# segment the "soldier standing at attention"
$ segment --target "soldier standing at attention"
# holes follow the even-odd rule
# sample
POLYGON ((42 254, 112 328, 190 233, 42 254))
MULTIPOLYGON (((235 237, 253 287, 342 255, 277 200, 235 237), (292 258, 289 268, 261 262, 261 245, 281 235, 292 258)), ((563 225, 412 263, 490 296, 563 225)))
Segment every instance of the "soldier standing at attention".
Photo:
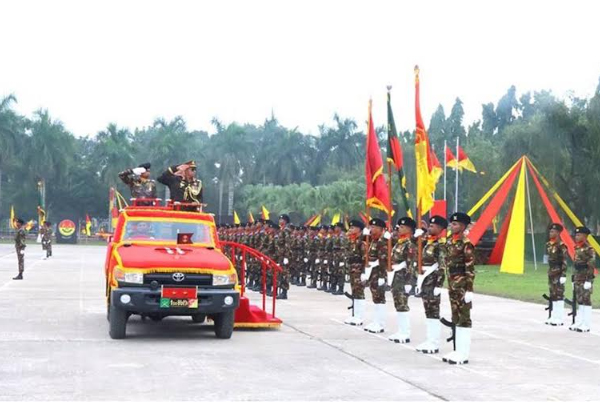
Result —
POLYGON ((353 220, 349 223, 350 227, 347 238, 346 247, 346 258, 347 262, 354 308, 353 315, 344 321, 345 324, 356 326, 362 326, 366 304, 364 292, 364 285, 361 280, 365 261, 364 257, 365 249, 365 244, 362 237, 362 233, 364 229, 364 225, 362 221, 358 220, 353 220))
POLYGON ((473 284, 475 275, 474 258, 474 246, 464 233, 471 220, 468 214, 457 212, 451 216, 450 225, 452 234, 447 244, 447 262, 449 294, 452 314, 452 322, 456 329, 456 350, 443 357, 443 361, 452 364, 468 364, 471 338, 471 323, 470 311, 472 307, 473 291, 473 284))
POLYGON ((397 313, 398 331, 387 339, 397 343, 410 343, 410 324, 408 300, 408 296, 412 288, 411 284, 415 262, 417 257, 417 246, 412 239, 414 231, 416 228, 416 223, 411 217, 404 217, 397 220, 398 240, 392 250, 392 271, 388 273, 388 283, 391 283, 392 292, 395 308, 397 313))
POLYGON ((278 287, 280 291, 276 298, 286 300, 290 284, 289 282, 290 270, 290 260, 291 256, 290 249, 290 217, 286 214, 279 215, 279 232, 276 238, 276 248, 277 258, 274 260, 281 266, 282 270, 278 275, 278 287))
POLYGON ((370 232, 371 240, 368 251, 368 264, 365 268, 365 273, 361 275, 361 280, 369 285, 374 305, 374 318, 372 322, 363 329, 371 333, 379 333, 384 332, 386 315, 385 306, 386 301, 385 296, 385 287, 387 275, 388 257, 388 248, 386 235, 391 236, 389 233, 384 234, 386 226, 385 222, 378 218, 370 219, 370 232))
POLYGON ((18 262, 18 275, 12 279, 14 280, 23 280, 24 266, 25 253, 26 243, 26 232, 23 226, 25 222, 21 219, 15 219, 15 225, 17 229, 14 240, 15 240, 15 246, 18 262))
POLYGON ((563 229, 563 225, 554 222, 549 229, 549 240, 546 244, 546 250, 548 257, 549 268, 548 271, 548 280, 550 299, 552 305, 550 318, 546 320, 546 325, 558 326, 562 326, 564 317, 564 295, 566 279, 567 263, 568 254, 566 245, 560 240, 560 234, 563 229))
POLYGON ((589 332, 591 325, 591 313, 592 309, 591 298, 593 290, 594 272, 594 262, 595 256, 593 248, 589 244, 587 240, 590 230, 586 227, 581 226, 576 228, 575 233, 575 251, 574 260, 573 283, 574 290, 578 307, 576 321, 569 329, 579 332, 589 332))
POLYGON ((156 186, 155 181, 150 179, 150 173, 151 163, 142 163, 137 168, 129 169, 119 173, 119 177, 130 189, 132 198, 147 198, 152 199, 156 198, 156 186))
POLYGON ((343 230, 345 225, 341 222, 336 223, 334 228, 332 264, 332 278, 331 282, 332 290, 332 294, 337 295, 344 295, 345 275, 345 268, 346 262, 344 250, 346 249, 346 244, 347 240, 343 230))
POLYGON ((45 254, 44 260, 52 256, 52 236, 53 232, 52 231, 51 222, 45 221, 42 227, 40 228, 42 249, 46 251, 46 256, 45 254))
POLYGON ((196 178, 196 164, 194 161, 190 161, 183 164, 169 167, 157 180, 162 184, 169 187, 172 200, 176 202, 195 203, 202 204, 202 182, 196 178))
POLYGON ((318 256, 319 250, 319 244, 320 240, 318 232, 319 232, 320 228, 316 226, 309 226, 309 234, 306 245, 306 255, 309 261, 308 264, 308 272, 310 275, 310 283, 306 288, 317 288, 318 272, 320 260, 318 256))
POLYGON ((430 218, 428 230, 428 237, 425 241, 422 256, 423 271, 424 273, 417 289, 417 294, 420 294, 423 302, 426 318, 426 341, 418 345, 416 351, 428 354, 438 353, 440 345, 440 334, 441 330, 440 311, 441 293, 445 279, 446 259, 446 251, 444 241, 442 234, 448 225, 447 220, 441 216, 437 215, 430 218))

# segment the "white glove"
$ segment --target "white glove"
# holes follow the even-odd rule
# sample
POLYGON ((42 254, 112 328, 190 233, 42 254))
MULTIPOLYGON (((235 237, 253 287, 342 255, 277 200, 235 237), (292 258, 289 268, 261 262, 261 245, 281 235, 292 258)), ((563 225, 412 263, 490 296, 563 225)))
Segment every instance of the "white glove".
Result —
POLYGON ((284 265, 287 265, 289 262, 290 261, 286 258, 284 258, 283 261, 284 265))
POLYGON ((345 263, 344 262, 340 262, 339 265, 339 267, 344 267, 345 265, 345 263))
POLYGON ((377 283, 379 287, 383 286, 385 283, 385 279, 383 278, 378 278, 378 279, 377 283))
POLYGON ((563 285, 566 283, 566 277, 560 277, 559 282, 562 286, 563 285))
POLYGON ((326 264, 328 263, 328 260, 324 260, 323 263, 326 264))
POLYGON ((408 293, 406 294, 410 293, 411 289, 412 291, 412 285, 405 285, 404 287, 405 293, 408 293))
POLYGON ((386 231, 383 236, 386 240, 392 239, 391 238, 392 236, 390 232, 386 231))
POLYGON ((360 281, 364 283, 368 281, 369 278, 366 273, 365 275, 364 273, 360 275, 360 281))
POLYGON ((591 289, 592 285, 591 282, 587 281, 585 282, 584 283, 583 287, 586 291, 587 290, 591 289))
POLYGON ((362 234, 366 236, 370 235, 370 229, 365 227, 363 230, 362 234))
POLYGON ((320 259, 315 259, 315 263, 318 264, 320 263, 320 259))
POLYGON ((304 258, 304 260, 302 260, 306 263, 309 261, 308 258, 304 258))
POLYGON ((417 278, 417 284, 415 290, 415 295, 417 295, 421 293, 421 288, 424 281, 425 277, 423 274, 419 274, 417 278))
POLYGON ((420 237, 425 233, 422 229, 418 228, 420 229, 416 229, 414 233, 414 237, 420 237))
POLYGON ((140 175, 146 172, 146 169, 142 167, 138 167, 133 169, 132 170, 132 171, 134 174, 139 176, 140 175))
POLYGON ((387 272, 388 285, 389 283, 390 287, 393 282, 394 277, 395 273, 394 271, 390 271, 392 272, 387 272))
POLYGON ((25 253, 23 249, 19 251, 20 255, 24 255, 25 253))
POLYGON ((402 263, 398 264, 394 264, 393 263, 392 268, 394 272, 399 271, 406 268, 407 266, 406 262, 404 260, 402 263))
POLYGON ((434 296, 436 296, 436 297, 440 295, 442 291, 442 288, 438 287, 435 287, 433 291, 434 296))
POLYGON ((473 299, 473 292, 467 291, 465 294, 464 299, 465 303, 471 303, 473 299))

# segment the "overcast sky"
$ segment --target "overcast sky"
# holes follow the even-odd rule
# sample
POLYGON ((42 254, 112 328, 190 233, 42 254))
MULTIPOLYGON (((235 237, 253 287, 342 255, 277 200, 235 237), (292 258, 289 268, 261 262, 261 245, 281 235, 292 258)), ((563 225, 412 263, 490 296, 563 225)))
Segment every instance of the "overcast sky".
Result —
POLYGON ((457 95, 465 102, 466 124, 480 117, 482 103, 498 100, 513 83, 520 93, 531 90, 550 89, 563 98, 571 91, 578 96, 591 96, 600 76, 600 8, 595 1, 403 1, 172 1, 0 1, 0 97, 13 93, 18 97, 17 111, 28 115, 42 106, 76 135, 94 134, 111 122, 131 128, 149 126, 156 117, 184 116, 190 129, 213 131, 209 121, 215 116, 227 123, 234 121, 261 124, 272 110, 283 125, 315 134, 320 123, 330 122, 334 113, 365 122, 369 97, 373 96, 375 124, 385 124, 385 85, 393 85, 392 98, 397 125, 403 130, 414 128, 414 94, 413 65, 421 65, 422 108, 426 123, 440 102, 448 114, 457 95))

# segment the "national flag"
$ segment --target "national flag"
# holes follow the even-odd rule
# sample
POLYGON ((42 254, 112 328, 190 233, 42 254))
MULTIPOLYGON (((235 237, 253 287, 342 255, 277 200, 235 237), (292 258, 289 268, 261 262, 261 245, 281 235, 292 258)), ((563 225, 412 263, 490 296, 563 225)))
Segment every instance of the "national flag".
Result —
POLYGON ((11 205, 10 216, 10 220, 9 224, 11 229, 16 229, 15 222, 14 222, 16 218, 14 208, 15 207, 11 205))
POLYGON ((261 208, 262 210, 261 215, 263 220, 267 220, 271 218, 270 217, 268 209, 267 209, 263 204, 261 208))
POLYGON ((458 163, 458 162, 451 149, 446 145, 446 151, 445 149, 446 157, 446 165, 451 168, 456 169, 458 165, 459 170, 462 170, 462 168, 458 163))
POLYGON ((443 173, 443 168, 437 156, 433 150, 432 149, 431 154, 433 169, 432 174, 436 185, 443 173))
POLYGON ((465 169, 474 173, 477 173, 477 171, 471 160, 469 158, 465 151, 459 146, 458 162, 459 166, 465 169))
POLYGON ((40 206, 37 207, 38 217, 38 221, 40 226, 43 225, 46 220, 46 211, 40 206))
POLYGON ((421 215, 426 214, 434 205, 434 194, 436 185, 433 174, 433 164, 428 136, 422 119, 420 107, 420 91, 419 70, 418 66, 415 66, 415 107, 416 127, 415 150, 417 185, 417 206, 421 215))
POLYGON ((395 168, 397 170, 401 187, 401 195, 404 206, 408 216, 412 218, 412 213, 410 208, 408 192, 406 186, 406 178, 403 169, 403 158, 402 149, 397 132, 391 104, 391 95, 388 89, 387 98, 388 136, 387 161, 391 163, 395 168))
POLYGON ((234 224, 238 225, 242 224, 241 223, 240 219, 236 211, 234 209, 234 224))
POLYGON ((249 211, 248 216, 248 222, 253 223, 251 224, 255 223, 255 220, 251 211, 250 213, 249 211))
POLYGON ((367 206, 371 206, 384 211, 388 213, 391 208, 390 197, 387 184, 383 172, 383 164, 380 150, 373 122, 371 110, 371 100, 369 105, 368 128, 366 146, 366 161, 365 165, 366 171, 366 202, 367 206))
POLYGON ((87 236, 91 236, 91 229, 92 223, 90 218, 88 214, 86 214, 85 229, 85 233, 87 236))

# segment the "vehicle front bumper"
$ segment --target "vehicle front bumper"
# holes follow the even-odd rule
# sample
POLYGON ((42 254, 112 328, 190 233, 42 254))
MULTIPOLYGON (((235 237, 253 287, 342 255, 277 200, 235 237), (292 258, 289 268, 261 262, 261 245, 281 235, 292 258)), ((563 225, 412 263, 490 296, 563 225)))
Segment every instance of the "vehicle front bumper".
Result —
POLYGON ((166 315, 212 314, 235 310, 239 304, 239 292, 233 289, 198 289, 198 308, 178 307, 160 308, 161 291, 138 287, 120 287, 112 290, 110 299, 112 305, 121 309, 134 313, 158 313, 166 315), (121 296, 126 294, 132 299, 127 303, 121 302, 121 296), (233 303, 229 305, 225 304, 225 299, 228 295, 233 298, 233 303))

